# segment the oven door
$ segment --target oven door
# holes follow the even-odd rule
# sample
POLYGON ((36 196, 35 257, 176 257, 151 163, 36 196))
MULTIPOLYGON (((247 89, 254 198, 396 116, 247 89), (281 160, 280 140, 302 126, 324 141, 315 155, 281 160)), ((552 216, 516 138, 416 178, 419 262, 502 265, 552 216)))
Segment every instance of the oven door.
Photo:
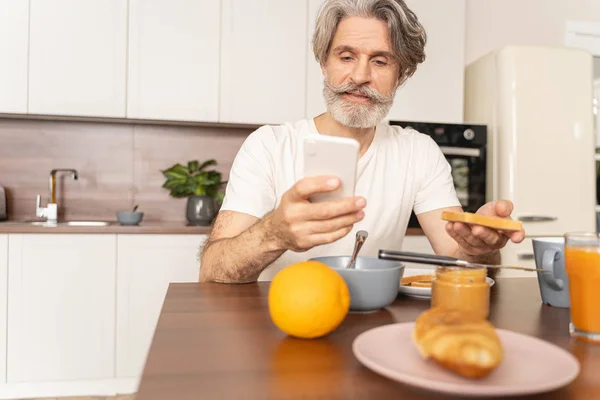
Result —
POLYGON ((446 147, 439 146, 445 156, 451 167, 454 184, 457 196, 464 210, 468 212, 476 212, 479 208, 485 204, 486 186, 486 171, 485 148, 446 147))
MULTIPOLYGON (((440 146, 441 150, 451 167, 452 176, 457 197, 464 211, 475 213, 479 208, 485 204, 486 198, 486 157, 485 146, 479 148, 475 148, 447 146, 440 146)), ((420 228, 416 215, 413 212, 410 217, 408 227, 415 228, 420 228)))

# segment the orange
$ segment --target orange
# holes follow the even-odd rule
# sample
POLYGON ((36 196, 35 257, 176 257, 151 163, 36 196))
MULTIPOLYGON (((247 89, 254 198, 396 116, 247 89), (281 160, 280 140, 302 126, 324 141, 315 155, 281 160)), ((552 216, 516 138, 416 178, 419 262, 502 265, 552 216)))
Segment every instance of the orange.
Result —
POLYGON ((331 268, 321 262, 311 261, 303 261, 286 267, 276 274, 271 283, 268 296, 268 303, 270 315, 274 324, 285 333, 291 336, 308 339, 320 337, 326 335, 334 330, 342 323, 349 311, 350 299, 349 289, 341 276, 331 268))

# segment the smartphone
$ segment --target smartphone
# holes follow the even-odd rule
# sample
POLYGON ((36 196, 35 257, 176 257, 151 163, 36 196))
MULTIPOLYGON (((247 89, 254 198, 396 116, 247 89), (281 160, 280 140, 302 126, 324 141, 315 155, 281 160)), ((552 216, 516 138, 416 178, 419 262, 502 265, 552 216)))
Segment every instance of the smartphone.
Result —
POLYGON ((334 176, 340 179, 341 184, 335 191, 318 193, 308 198, 312 202, 321 202, 351 197, 355 195, 355 190, 357 171, 357 166, 359 158, 359 144, 355 139, 337 137, 319 134, 307 136, 303 142, 303 173, 304 177, 328 176, 334 176))

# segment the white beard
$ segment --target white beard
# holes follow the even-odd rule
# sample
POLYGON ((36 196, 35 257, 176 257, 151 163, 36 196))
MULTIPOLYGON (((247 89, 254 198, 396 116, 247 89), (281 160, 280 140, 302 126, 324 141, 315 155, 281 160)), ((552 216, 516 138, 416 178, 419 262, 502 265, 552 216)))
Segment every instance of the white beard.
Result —
POLYGON ((369 87, 357 85, 353 83, 347 83, 336 86, 332 85, 325 76, 323 92, 326 105, 328 111, 336 121, 346 126, 353 128, 371 128, 376 126, 385 118, 393 104, 395 94, 395 90, 389 95, 384 95, 369 87), (370 100, 370 104, 360 104, 344 98, 344 93, 350 91, 357 92, 362 95, 367 96, 370 100))

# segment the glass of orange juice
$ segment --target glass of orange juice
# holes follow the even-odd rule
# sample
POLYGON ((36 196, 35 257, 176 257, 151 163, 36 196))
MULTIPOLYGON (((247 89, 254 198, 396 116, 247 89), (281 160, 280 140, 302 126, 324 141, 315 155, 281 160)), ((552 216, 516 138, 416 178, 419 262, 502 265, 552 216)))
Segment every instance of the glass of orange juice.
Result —
POLYGON ((600 343, 600 235, 593 233, 566 233, 565 238, 565 266, 569 282, 571 323, 569 328, 571 336, 584 341, 600 343))

